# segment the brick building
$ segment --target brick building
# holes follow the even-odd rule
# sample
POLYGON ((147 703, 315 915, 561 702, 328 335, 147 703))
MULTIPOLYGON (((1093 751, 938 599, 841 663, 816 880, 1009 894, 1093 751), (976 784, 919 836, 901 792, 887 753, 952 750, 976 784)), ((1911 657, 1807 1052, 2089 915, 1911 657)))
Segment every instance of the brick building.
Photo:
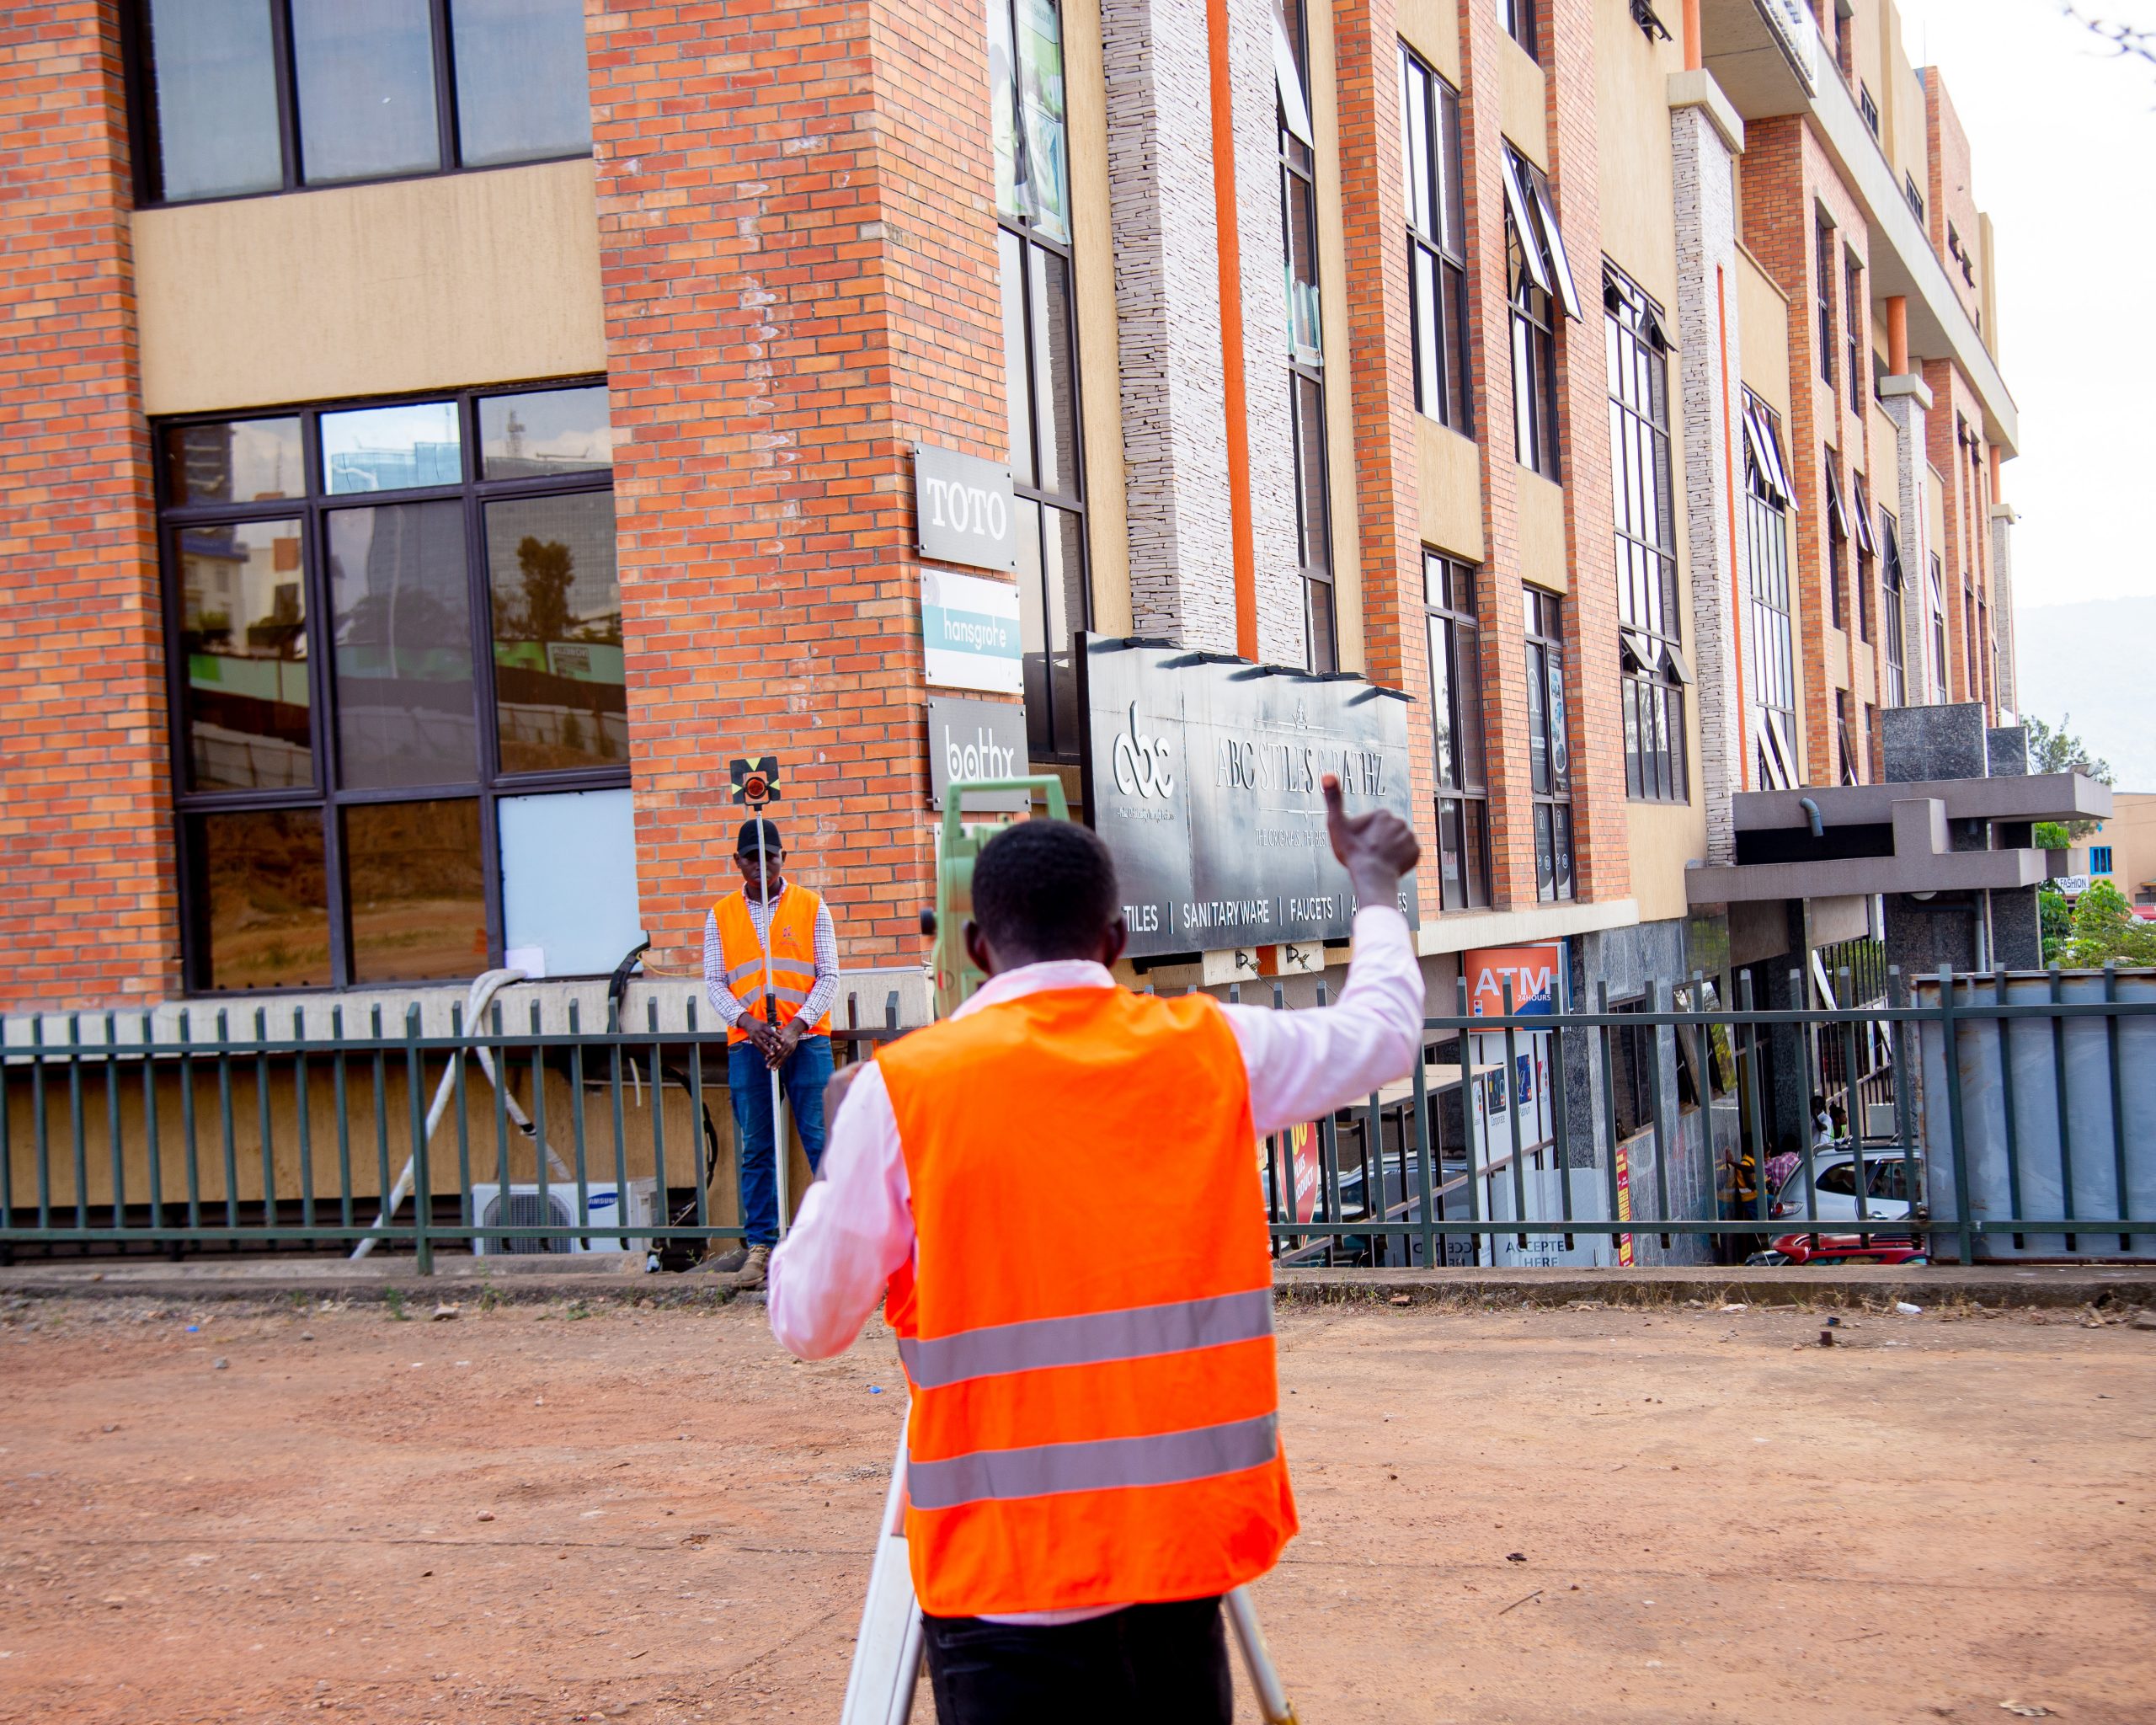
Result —
MULTIPOLYGON (((1134 638, 1182 650, 1145 663, 1161 713, 1197 713, 1206 665, 1261 664, 1327 748, 1385 733, 1383 789, 1422 833, 1417 932, 1436 1006, 1476 980, 1461 954, 1555 947, 1573 992, 1626 999, 1701 972, 1716 986, 1856 930, 1796 916, 1782 935, 1690 901, 1687 865, 1730 861, 1737 793, 1877 778, 1882 708, 1974 701, 1995 724, 2014 706, 2004 458, 2019 435, 1998 364, 1991 230, 1940 74, 1908 64, 1890 0, 915 0, 411 1, 352 10, 299 0, 52 0, 0 18, 6 142, 0 619, 0 1001, 15 1009, 425 998, 504 961, 552 980, 602 973, 648 932, 650 990, 682 993, 731 841, 730 756, 778 756, 796 869, 833 900, 851 991, 925 1012, 916 913, 932 889, 931 702, 969 691, 1110 837, 1106 650, 1134 638), (926 546, 926 484, 987 471, 985 551, 926 546)), ((1305 843, 1313 814, 1257 772, 1274 826, 1196 877, 1139 962, 1161 986, 1339 976, 1348 907, 1297 915, 1265 847, 1305 843)), ((1237 744, 1159 720, 1192 793, 1230 785, 1237 744)))

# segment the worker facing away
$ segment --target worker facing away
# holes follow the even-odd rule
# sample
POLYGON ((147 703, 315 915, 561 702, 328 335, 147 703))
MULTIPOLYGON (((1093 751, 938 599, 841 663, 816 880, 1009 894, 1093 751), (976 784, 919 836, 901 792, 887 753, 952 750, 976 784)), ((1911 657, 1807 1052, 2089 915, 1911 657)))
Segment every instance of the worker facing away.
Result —
POLYGON ((784 854, 776 823, 756 817, 740 827, 734 857, 744 886, 718 901, 707 916, 704 968, 707 995, 728 1030, 728 1073, 744 1243, 708 1263, 707 1268, 732 1274, 741 1286, 760 1286, 778 1229, 776 1157, 786 1151, 778 1142, 768 1074, 777 1071, 812 1173, 820 1166, 825 1142, 825 1087, 833 1071, 830 1013, 838 985, 837 948, 832 917, 819 894, 784 879, 784 854))
POLYGON ((1260 1136, 1327 1114, 1408 1072, 1420 1049, 1425 991, 1396 892, 1418 852, 1411 828, 1389 811, 1348 816, 1331 776, 1325 780, 1328 836, 1357 892, 1353 962, 1340 1002, 1330 1010, 1286 1012, 1129 992, 1110 975, 1126 940, 1111 857, 1094 833, 1070 823, 1035 819, 1006 827, 978 856, 966 949, 988 980, 949 1019, 888 1045, 843 1093, 824 1172, 771 1266, 769 1317, 778 1340, 803 1359, 841 1353, 883 1299, 910 1386, 906 1533, 937 1714, 943 1725, 1113 1720, 1226 1723, 1232 1696, 1219 1596, 1272 1567, 1298 1523, 1278 1437, 1268 1232, 1256 1151, 1260 1136))

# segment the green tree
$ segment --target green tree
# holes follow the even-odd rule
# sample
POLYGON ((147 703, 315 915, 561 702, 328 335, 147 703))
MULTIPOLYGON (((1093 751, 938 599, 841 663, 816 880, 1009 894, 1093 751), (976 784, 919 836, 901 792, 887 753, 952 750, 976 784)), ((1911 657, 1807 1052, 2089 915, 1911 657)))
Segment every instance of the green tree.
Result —
POLYGON ((2055 959, 2064 964, 2063 951, 2071 937, 2072 911, 2063 894, 2047 885, 2039 889, 2037 901, 2039 909, 2042 958, 2047 966, 2055 959))
POLYGON ((574 557, 568 546, 526 536, 520 542, 516 554, 520 571, 523 595, 522 614, 518 620, 527 638, 544 643, 567 640, 570 622, 568 595, 574 579, 574 557))
MULTIPOLYGON (((2079 738, 2069 731, 2070 715, 2064 714, 2055 729, 2037 718, 2025 716, 2030 772, 2035 775, 2078 772, 2108 786, 2116 783, 2110 763, 2093 755, 2079 738)), ((2100 823, 2091 820, 2079 820, 2063 824, 2072 840, 2080 840, 2097 830, 2100 823)), ((2036 842, 2043 848, 2042 839, 2036 842)))
POLYGON ((2057 954, 2062 964, 2069 968, 2098 969, 2111 960, 2130 965, 2156 965, 2156 927, 2137 919, 2124 896, 2109 881, 2093 880, 2073 905, 2068 936, 2057 954))

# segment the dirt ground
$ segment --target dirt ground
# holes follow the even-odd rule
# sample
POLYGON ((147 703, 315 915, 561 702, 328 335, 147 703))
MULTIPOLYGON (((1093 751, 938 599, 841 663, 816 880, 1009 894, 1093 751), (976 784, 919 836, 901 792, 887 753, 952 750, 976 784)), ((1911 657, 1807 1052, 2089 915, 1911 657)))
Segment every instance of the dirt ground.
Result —
MULTIPOLYGON (((1283 1428, 1305 1529, 1256 1598, 1305 1721, 1983 1721, 2051 1714, 2080 1722, 2156 1720, 2156 1334, 2052 1315, 1847 1316, 1831 1349, 1816 1344, 1824 1317, 1786 1309, 1493 1311, 1368 1306, 1283 1309, 1283 1428)), ((793 1365, 770 1343, 760 1311, 506 1306, 438 1323, 365 1306, 235 1313, 100 1301, 19 1306, 0 1332, 0 1719, 51 1721, 715 1721, 836 1718, 880 1497, 905 1402, 889 1336, 879 1327, 841 1361, 793 1365)))

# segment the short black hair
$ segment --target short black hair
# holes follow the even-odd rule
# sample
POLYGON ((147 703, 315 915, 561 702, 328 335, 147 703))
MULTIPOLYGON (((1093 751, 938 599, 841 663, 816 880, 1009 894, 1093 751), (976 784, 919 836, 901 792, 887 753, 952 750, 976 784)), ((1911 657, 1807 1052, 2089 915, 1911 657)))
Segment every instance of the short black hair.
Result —
POLYGON ((1037 960, 1096 957, 1103 935, 1120 913, 1113 862, 1104 843, 1091 829, 1066 820, 1036 817, 1010 825, 985 844, 976 860, 973 877, 973 916, 986 941, 1000 953, 1037 960))

